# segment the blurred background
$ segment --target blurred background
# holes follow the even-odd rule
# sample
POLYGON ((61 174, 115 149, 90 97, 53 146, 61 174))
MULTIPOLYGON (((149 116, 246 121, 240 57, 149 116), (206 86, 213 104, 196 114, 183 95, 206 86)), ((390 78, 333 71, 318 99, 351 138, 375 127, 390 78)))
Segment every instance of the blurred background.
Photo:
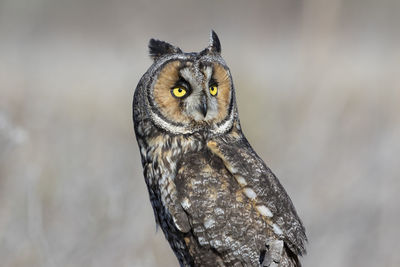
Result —
POLYGON ((170 1, 18 0, 0 0, 0 266, 97 266, 177 266, 177 262, 161 231, 157 231, 144 180, 131 118, 131 104, 134 88, 151 63, 147 47, 148 40, 153 37, 176 44, 186 51, 199 51, 207 46, 210 29, 214 29, 220 37, 223 55, 233 74, 243 129, 252 145, 277 175, 289 193, 306 227, 309 239, 308 253, 302 260, 305 266, 400 266, 399 239, 400 191, 400 1, 341 0, 211 1, 170 1))

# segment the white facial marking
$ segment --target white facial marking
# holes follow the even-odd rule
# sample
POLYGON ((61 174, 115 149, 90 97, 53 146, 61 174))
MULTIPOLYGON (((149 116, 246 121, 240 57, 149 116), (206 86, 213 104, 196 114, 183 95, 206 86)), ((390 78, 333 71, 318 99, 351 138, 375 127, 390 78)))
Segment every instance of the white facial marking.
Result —
POLYGON ((185 67, 187 68, 182 68, 180 71, 181 76, 193 87, 196 87, 191 89, 193 89, 193 90, 197 89, 198 81, 196 80, 196 76, 195 74, 190 67, 185 67))
POLYGON ((184 111, 186 115, 190 117, 196 121, 204 120, 204 115, 199 111, 200 100, 203 93, 202 90, 202 77, 203 79, 201 72, 197 68, 193 67, 193 68, 188 67, 180 70, 181 75, 190 85, 192 92, 183 100, 185 105, 184 111))
POLYGON ((273 213, 264 205, 259 205, 257 206, 256 207, 256 208, 258 211, 262 216, 271 217, 273 216, 273 213))
POLYGON ((218 115, 219 114, 218 103, 217 97, 213 96, 209 93, 210 81, 212 77, 212 68, 211 66, 207 66, 204 70, 205 79, 206 83, 205 86, 206 93, 208 97, 208 103, 207 101, 208 107, 208 111, 205 120, 211 120, 215 119, 218 115))
POLYGON ((253 200, 257 197, 256 193, 253 190, 253 189, 246 187, 248 188, 244 188, 244 192, 247 197, 253 200))
POLYGON ((167 122, 163 119, 158 116, 159 115, 151 111, 151 116, 155 124, 164 129, 166 129, 172 133, 177 134, 186 134, 193 133, 193 131, 192 130, 188 130, 187 128, 183 126, 179 126, 173 125, 167 122))
POLYGON ((208 84, 210 80, 212 75, 212 68, 209 66, 207 66, 204 71, 205 75, 205 77, 208 84))
POLYGON ((234 112, 232 109, 230 116, 228 120, 227 120, 222 124, 218 126, 211 130, 212 133, 216 134, 220 134, 224 133, 229 130, 232 126, 234 119, 234 112))
POLYGON ((208 99, 208 109, 207 114, 205 120, 211 120, 215 119, 218 115, 219 111, 218 110, 218 102, 216 98, 212 96, 209 96, 208 99))

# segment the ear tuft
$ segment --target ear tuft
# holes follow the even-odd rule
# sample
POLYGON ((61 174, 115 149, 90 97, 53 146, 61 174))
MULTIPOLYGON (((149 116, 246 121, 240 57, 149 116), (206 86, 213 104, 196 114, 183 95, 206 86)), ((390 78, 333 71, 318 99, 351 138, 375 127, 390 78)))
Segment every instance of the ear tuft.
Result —
POLYGON ((221 45, 219 39, 217 35, 214 31, 215 30, 211 30, 210 34, 210 38, 209 45, 208 49, 212 52, 219 54, 221 53, 221 45))
POLYGON ((149 53, 151 57, 155 60, 162 56, 167 54, 171 54, 182 53, 181 49, 170 44, 166 42, 154 39, 150 39, 148 47, 149 47, 149 53))

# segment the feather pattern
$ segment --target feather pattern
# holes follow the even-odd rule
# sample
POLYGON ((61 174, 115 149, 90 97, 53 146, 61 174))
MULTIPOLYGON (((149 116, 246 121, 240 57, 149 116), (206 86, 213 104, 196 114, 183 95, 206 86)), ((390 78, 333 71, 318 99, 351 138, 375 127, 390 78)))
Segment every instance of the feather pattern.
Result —
POLYGON ((307 240, 304 227, 288 195, 276 177, 252 148, 243 134, 241 129, 235 96, 235 91, 229 69, 220 54, 221 48, 217 35, 212 31, 209 46, 199 53, 184 53, 178 48, 165 42, 152 39, 149 44, 150 54, 154 60, 153 64, 140 80, 134 94, 133 109, 134 128, 141 155, 144 175, 156 221, 163 231, 181 266, 243 266, 296 267, 301 266, 298 257, 305 253, 305 244, 307 240), (171 95, 171 87, 184 88, 187 95, 179 99, 171 95), (219 88, 218 94, 209 95, 210 81, 219 88))

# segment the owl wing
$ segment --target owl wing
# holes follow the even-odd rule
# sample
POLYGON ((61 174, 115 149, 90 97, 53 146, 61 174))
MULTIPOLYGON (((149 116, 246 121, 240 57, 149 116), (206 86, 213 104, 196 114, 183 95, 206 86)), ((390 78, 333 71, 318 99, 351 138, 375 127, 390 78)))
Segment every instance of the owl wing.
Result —
POLYGON ((178 165, 178 171, 174 180, 176 187, 178 200, 189 220, 192 229, 185 235, 185 242, 194 260, 196 266, 232 266, 236 263, 243 263, 247 266, 258 266, 260 262, 260 251, 266 247, 266 242, 269 235, 265 229, 266 225, 243 194, 240 186, 220 158, 206 148, 199 151, 186 153, 178 165))
POLYGON ((307 239, 304 227, 287 193, 276 177, 259 156, 254 151, 244 136, 240 136, 242 137, 235 140, 229 140, 222 138, 218 138, 207 143, 207 145, 211 152, 220 158, 229 172, 233 175, 237 182, 248 191, 244 191, 249 198, 254 198, 257 204, 267 208, 262 208, 261 213, 268 216, 272 224, 270 226, 275 234, 281 238, 293 253, 300 255, 306 253, 305 246, 307 239))

